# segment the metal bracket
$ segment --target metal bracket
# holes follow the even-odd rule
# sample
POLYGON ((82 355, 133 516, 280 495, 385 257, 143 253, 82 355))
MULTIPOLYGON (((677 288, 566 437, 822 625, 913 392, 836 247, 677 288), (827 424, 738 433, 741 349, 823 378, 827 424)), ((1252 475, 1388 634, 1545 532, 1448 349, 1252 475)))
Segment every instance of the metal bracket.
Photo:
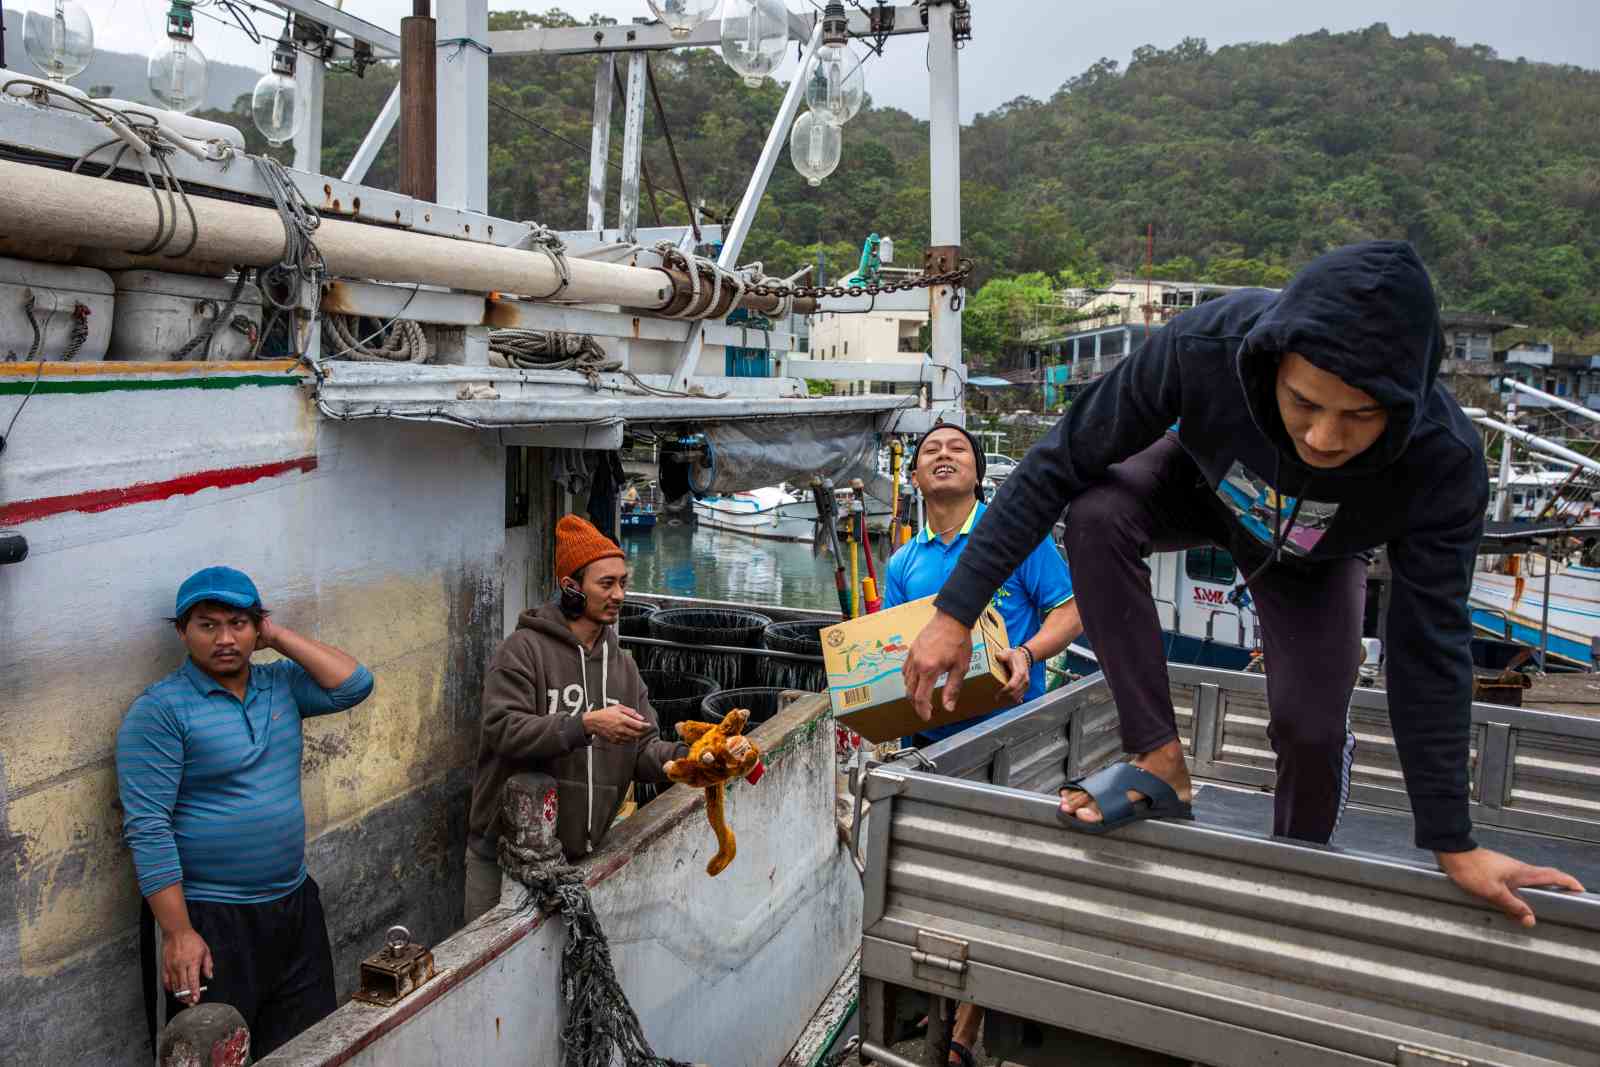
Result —
POLYGON ((887 40, 894 30, 896 19, 896 9, 888 5, 887 0, 878 0, 879 6, 868 12, 869 29, 873 41, 872 49, 881 58, 887 40))
POLYGON ((862 819, 867 767, 863 766, 856 769, 853 774, 852 790, 853 796, 853 812, 848 844, 849 857, 860 878, 864 882, 866 867, 864 859, 860 856, 860 828, 862 819))
POLYGON ((914 977, 956 989, 964 988, 968 964, 969 942, 930 931, 918 929, 912 957, 914 977))
POLYGON ((925 251, 923 273, 946 273, 957 269, 961 259, 961 245, 956 245, 929 246, 925 251))
POLYGON ((435 965, 431 951, 410 941, 409 930, 399 925, 388 928, 386 947, 360 964, 360 988, 353 995, 354 999, 377 1006, 390 1007, 435 977, 435 965))

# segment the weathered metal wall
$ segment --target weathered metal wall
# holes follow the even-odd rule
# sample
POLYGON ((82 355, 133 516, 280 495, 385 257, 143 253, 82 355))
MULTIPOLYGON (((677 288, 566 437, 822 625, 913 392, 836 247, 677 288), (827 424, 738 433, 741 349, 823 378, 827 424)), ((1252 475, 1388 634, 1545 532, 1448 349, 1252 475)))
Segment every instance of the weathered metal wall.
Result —
MULTIPOLYGON (((728 789, 728 818, 738 837, 738 854, 732 865, 712 880, 703 870, 715 847, 699 794, 676 787, 623 823, 601 849, 584 863, 621 982, 658 1054, 723 1067, 770 1067, 782 1060, 859 945, 862 887, 838 839, 834 810, 835 774, 833 723, 821 698, 800 704, 757 729, 756 740, 767 748, 767 773, 754 788, 738 781, 728 789)), ((566 933, 560 923, 506 909, 492 912, 433 951, 442 975, 393 1009, 379 1009, 353 1002, 263 1062, 262 1067, 307 1067, 342 1064, 406 1067, 447 1063, 546 1066, 560 1063, 560 954, 566 933)))
MULTIPOLYGON (((165 620, 181 578, 200 566, 226 562, 250 572, 279 621, 347 649, 374 670, 377 691, 357 710, 308 722, 305 731, 304 788, 311 870, 323 888, 343 996, 389 923, 404 922, 423 941, 444 937, 459 921, 466 796, 483 668, 500 634, 500 556, 503 544, 503 449, 468 431, 384 422, 332 424, 317 419, 299 379, 280 364, 210 365, 198 370, 160 364, 51 365, 18 421, 0 463, 0 524, 29 538, 31 557, 0 570, 0 1062, 147 1063, 135 927, 139 900, 121 829, 113 760, 115 731, 134 696, 182 661, 181 645, 165 620)), ((0 369, 0 419, 8 420, 33 379, 0 369)))

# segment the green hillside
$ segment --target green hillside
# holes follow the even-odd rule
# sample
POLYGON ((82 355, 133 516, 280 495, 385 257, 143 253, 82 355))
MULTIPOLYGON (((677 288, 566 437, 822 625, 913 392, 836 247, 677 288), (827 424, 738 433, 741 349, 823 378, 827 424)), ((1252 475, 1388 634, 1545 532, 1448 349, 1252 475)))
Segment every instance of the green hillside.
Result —
MULTIPOLYGON (((1396 38, 1381 23, 1362 31, 1211 50, 1197 38, 1166 51, 1142 47, 1125 64, 1105 59, 1067 81, 1048 101, 1020 98, 975 120, 963 133, 965 245, 984 279, 1067 269, 1079 277, 1143 269, 1146 226, 1154 224, 1156 273, 1243 284, 1275 283, 1326 248, 1368 237, 1404 237, 1418 244, 1447 302, 1577 334, 1600 333, 1600 72, 1499 59, 1490 47, 1423 35, 1396 38)), ((778 273, 815 260, 819 245, 828 253, 830 275, 851 266, 862 237, 875 229, 898 239, 902 263, 918 260, 927 235, 926 125, 899 111, 869 108, 845 128, 844 163, 820 189, 808 188, 785 159, 773 181, 746 255, 778 273)), ((491 60, 490 209, 567 228, 583 224, 593 59, 498 58, 491 60)), ((735 205, 781 97, 780 85, 747 90, 711 50, 655 56, 655 72, 692 193, 720 213, 735 205)), ((395 76, 380 67, 364 79, 330 75, 324 167, 337 173, 353 151, 395 76)), ((651 115, 647 161, 664 221, 684 221, 664 143, 651 115)), ((491 14, 493 28, 573 21, 554 12, 491 14)), ((370 177, 378 185, 395 180, 392 143, 370 177)), ((641 219, 655 222, 647 197, 641 219)))

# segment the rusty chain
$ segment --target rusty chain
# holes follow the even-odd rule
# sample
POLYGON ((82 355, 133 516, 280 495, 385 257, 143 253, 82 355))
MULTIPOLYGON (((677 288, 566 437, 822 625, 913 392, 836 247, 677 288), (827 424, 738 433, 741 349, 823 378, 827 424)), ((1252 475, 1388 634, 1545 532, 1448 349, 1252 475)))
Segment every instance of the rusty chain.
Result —
POLYGON ((804 298, 876 296, 880 294, 943 286, 963 288, 973 269, 971 259, 962 259, 957 267, 950 271, 922 274, 904 281, 862 285, 849 285, 814 286, 753 283, 746 287, 746 294, 780 298, 789 297, 804 298))

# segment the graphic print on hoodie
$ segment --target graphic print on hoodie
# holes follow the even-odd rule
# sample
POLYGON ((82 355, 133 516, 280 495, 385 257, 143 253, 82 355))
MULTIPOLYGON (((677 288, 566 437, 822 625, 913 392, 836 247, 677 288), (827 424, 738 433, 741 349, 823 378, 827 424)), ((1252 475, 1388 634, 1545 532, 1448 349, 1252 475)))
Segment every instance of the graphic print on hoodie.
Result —
POLYGON ((1107 468, 1154 444, 1176 421, 1178 440, 1229 515, 1246 574, 1271 558, 1274 566, 1307 567, 1386 546, 1394 576, 1388 622, 1390 715, 1415 819, 1417 846, 1448 851, 1471 849, 1468 786, 1471 684, 1469 590, 1489 492, 1481 442, 1469 420, 1436 379, 1444 349, 1437 305, 1424 265, 1406 242, 1376 241, 1338 249, 1308 264, 1281 293, 1241 290, 1181 313, 1126 360, 1087 388, 1005 482, 936 602, 939 609, 970 625, 992 592, 1048 531, 1074 496, 1105 478, 1107 468), (1339 469, 1318 470, 1301 463, 1277 411, 1276 378, 1280 356, 1291 351, 1377 400, 1388 412, 1387 428, 1372 446, 1339 469))
POLYGON ((553 601, 521 614, 516 630, 497 648, 485 679, 478 761, 469 816, 469 847, 483 859, 496 859, 501 789, 508 776, 526 769, 551 774, 558 786, 557 831, 568 859, 575 861, 602 843, 633 781, 668 783, 663 764, 687 754, 687 745, 659 738, 658 720, 632 657, 622 654, 615 630, 607 625, 591 650, 583 648, 553 601), (581 714, 611 704, 630 706, 649 722, 652 730, 635 742, 619 744, 585 734, 581 714))

